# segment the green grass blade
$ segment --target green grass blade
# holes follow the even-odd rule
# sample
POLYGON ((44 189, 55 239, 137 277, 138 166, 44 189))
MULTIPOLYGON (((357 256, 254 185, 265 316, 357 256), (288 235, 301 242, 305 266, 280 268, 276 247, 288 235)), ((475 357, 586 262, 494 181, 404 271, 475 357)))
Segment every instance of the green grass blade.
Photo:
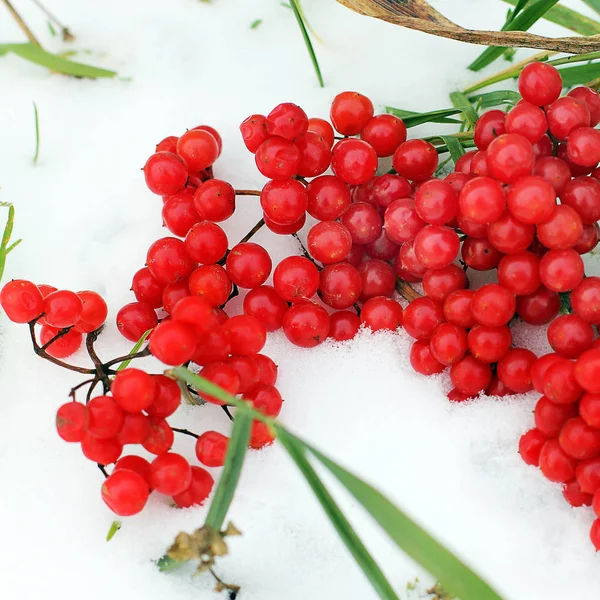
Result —
POLYGON ((298 442, 282 428, 277 428, 278 439, 302 473, 340 537, 362 570, 381 599, 386 600, 400 600, 396 594, 380 568, 350 524, 307 459, 304 445, 298 442))
POLYGON ((33 102, 34 109, 35 125, 35 141, 36 141, 34 158, 33 159, 34 165, 37 164, 38 159, 39 155, 40 141, 39 117, 37 106, 35 102, 33 102))
POLYGON ((295 438, 297 442, 306 446, 310 451, 362 505, 381 526, 396 544, 440 581, 444 588, 455 594, 462 600, 502 600, 500 595, 449 551, 440 544, 378 491, 325 456, 317 450, 295 438))
POLYGON ((462 112, 460 109, 452 108, 420 113, 409 111, 388 106, 385 107, 386 113, 395 115, 403 120, 407 128, 414 127, 418 125, 431 122, 435 123, 456 124, 461 124, 460 120, 447 118, 450 116, 458 114, 462 112))
MULTIPOLYGON (((546 20, 552 22, 584 36, 597 35, 600 31, 600 23, 590 18, 583 15, 572 9, 557 4, 546 12, 543 17, 546 20)), ((510 5, 516 5, 517 0, 502 0, 510 5)))
MULTIPOLYGON (((526 31, 536 22, 545 15, 546 12, 556 4, 559 0, 538 0, 528 4, 518 15, 503 26, 502 30, 509 31, 526 31)), ((479 57, 467 67, 473 71, 479 71, 501 56, 507 47, 490 46, 479 57)))
POLYGON ((301 10, 298 5, 296 0, 290 0, 290 4, 296 18, 304 40, 312 63, 315 70, 320 87, 324 88, 324 83, 322 75, 315 52, 303 19, 301 10))
POLYGON ((256 19, 251 23, 250 27, 252 30, 256 29, 262 24, 263 20, 261 19, 256 19))
POLYGON ((478 118, 477 113, 469 101, 466 95, 458 91, 450 93, 450 99, 454 107, 459 109, 462 111, 463 121, 468 131, 474 128, 478 118))
POLYGON ((0 206, 8 207, 8 214, 7 219, 0 244, 0 280, 1 280, 4 272, 7 254, 22 240, 19 240, 10 246, 8 246, 10 241, 14 225, 14 207, 11 203, 1 202, 0 206))
POLYGON ((107 534, 106 539, 107 542, 111 540, 117 532, 121 529, 122 525, 121 521, 116 520, 112 522, 112 523, 107 534))
POLYGON ((506 104, 512 107, 521 99, 521 95, 517 92, 510 90, 502 90, 480 94, 476 94, 468 96, 468 100, 470 103, 478 105, 479 108, 485 109, 506 104))
POLYGON ((99 68, 69 60, 48 52, 33 43, 23 43, 21 44, 4 44, 0 45, 0 54, 4 51, 11 52, 26 60, 47 68, 53 71, 77 77, 93 78, 110 77, 114 77, 118 74, 113 71, 99 68))
POLYGON ((228 446, 223 472, 211 503, 205 525, 215 530, 220 531, 234 495, 237 485, 250 438, 252 420, 250 416, 243 412, 237 412, 235 418, 230 440, 228 446))
MULTIPOLYGON (((139 351, 152 330, 151 329, 146 331, 134 345, 128 355, 133 355, 139 351)), ((116 371, 121 371, 128 367, 131 362, 131 359, 126 359, 117 367, 116 371)))
POLYGON ((582 0, 583 2, 589 6, 598 13, 600 14, 600 0, 582 0))
POLYGON ((447 136, 441 135, 440 137, 444 140, 447 150, 455 164, 461 156, 465 154, 465 151, 460 141, 455 137, 451 136, 447 136))
POLYGON ((585 84, 599 77, 600 77, 600 62, 592 63, 568 67, 566 67, 559 69, 563 80, 563 86, 568 88, 576 85, 585 84))

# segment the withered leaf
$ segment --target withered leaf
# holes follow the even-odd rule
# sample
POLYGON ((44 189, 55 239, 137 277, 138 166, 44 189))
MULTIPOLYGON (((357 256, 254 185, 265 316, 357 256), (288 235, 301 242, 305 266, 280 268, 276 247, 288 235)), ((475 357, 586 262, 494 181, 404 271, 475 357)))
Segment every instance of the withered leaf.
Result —
POLYGON ((581 54, 600 50, 600 36, 550 38, 519 31, 490 31, 466 29, 449 20, 423 0, 336 0, 341 4, 358 13, 380 19, 390 23, 430 34, 474 44, 489 46, 502 46, 536 48, 575 54, 581 54))

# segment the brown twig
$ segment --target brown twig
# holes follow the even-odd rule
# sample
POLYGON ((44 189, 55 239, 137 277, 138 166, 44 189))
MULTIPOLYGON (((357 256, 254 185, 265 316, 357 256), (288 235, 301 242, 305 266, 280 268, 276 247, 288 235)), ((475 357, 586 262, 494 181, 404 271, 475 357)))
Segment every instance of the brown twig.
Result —
POLYGON ((405 299, 410 302, 418 298, 422 297, 409 283, 398 278, 396 280, 396 291, 405 299))
POLYGON ((76 398, 75 392, 82 387, 83 387, 88 384, 96 384, 97 382, 97 377, 95 377, 91 379, 88 379, 75 386, 70 390, 69 395, 75 402, 76 398))
POLYGON ((222 405, 221 407, 229 419, 230 421, 234 421, 234 418, 230 411, 228 406, 226 405, 222 405))
POLYGON ((75 37, 66 26, 63 25, 51 12, 38 0, 33 0, 34 4, 41 10, 45 13, 49 20, 50 21, 55 23, 61 30, 63 41, 69 42, 70 41, 74 41, 75 37))
POLYGON ((492 31, 464 29, 442 15, 423 0, 336 0, 341 4, 360 14, 376 18, 387 22, 438 36, 474 44, 489 46, 516 47, 536 48, 575 54, 580 54, 600 50, 600 36, 551 38, 520 31, 492 31))
POLYGON ((200 436, 186 429, 171 427, 172 430, 179 433, 193 437, 197 439, 200 436))
POLYGON ((126 360, 131 360, 139 358, 147 357, 151 354, 149 346, 146 346, 144 349, 136 353, 122 356, 118 357, 107 362, 102 364, 107 369, 115 364, 120 363, 126 360))
POLYGON ((95 350, 94 344, 100 334, 104 328, 103 324, 100 328, 90 333, 86 337, 86 349, 96 369, 97 377, 101 382, 102 380, 104 394, 110 390, 110 380, 108 376, 108 367, 102 363, 95 350))
POLYGON ((235 195, 258 196, 262 195, 261 194, 261 192, 257 190, 241 189, 239 190, 235 190, 235 195))
POLYGON ((13 6, 10 0, 1 0, 5 5, 19 26, 30 42, 38 46, 42 46, 38 40, 19 14, 13 6))
POLYGON ((247 242, 265 225, 265 223, 264 219, 261 219, 239 242, 239 244, 247 242))

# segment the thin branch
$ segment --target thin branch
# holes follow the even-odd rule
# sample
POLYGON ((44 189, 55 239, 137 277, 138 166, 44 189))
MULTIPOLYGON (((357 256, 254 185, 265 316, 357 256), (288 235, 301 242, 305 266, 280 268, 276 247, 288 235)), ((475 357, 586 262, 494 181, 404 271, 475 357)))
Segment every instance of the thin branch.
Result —
POLYGON ((405 299, 410 302, 418 298, 422 297, 409 283, 398 278, 397 278, 395 287, 397 292, 405 299))
POLYGON ((193 437, 197 439, 200 436, 186 429, 171 427, 172 430, 179 433, 193 437))
POLYGON ((105 478, 108 478, 109 476, 106 470, 105 465, 103 465, 99 463, 97 463, 97 465, 99 469, 103 474, 105 478))
POLYGON ((44 12, 50 21, 55 23, 61 30, 63 41, 74 41, 75 37, 66 26, 61 23, 39 0, 32 0, 41 11, 44 12))
POLYGON ((122 356, 111 360, 106 363, 102 363, 105 368, 108 368, 115 364, 123 362, 125 360, 131 360, 145 357, 150 356, 151 353, 148 345, 144 349, 136 353, 122 356))
POLYGON ((256 196, 260 196, 261 192, 257 190, 241 189, 239 190, 235 190, 235 195, 256 196))
POLYGON ((89 384, 93 384, 97 383, 97 377, 95 377, 91 379, 88 379, 75 386, 70 390, 69 395, 73 400, 74 402, 76 399, 75 392, 79 389, 89 384))
POLYGON ((230 421, 234 421, 234 418, 229 409, 229 406, 226 405, 222 405, 221 407, 229 419, 230 421))
POLYGON ((5 5, 19 26, 30 42, 36 45, 41 47, 40 43, 33 33, 29 28, 20 15, 12 5, 10 0, 1 0, 5 5))
POLYGON ((240 245, 242 243, 248 242, 265 224, 264 219, 262 219, 239 241, 240 245))

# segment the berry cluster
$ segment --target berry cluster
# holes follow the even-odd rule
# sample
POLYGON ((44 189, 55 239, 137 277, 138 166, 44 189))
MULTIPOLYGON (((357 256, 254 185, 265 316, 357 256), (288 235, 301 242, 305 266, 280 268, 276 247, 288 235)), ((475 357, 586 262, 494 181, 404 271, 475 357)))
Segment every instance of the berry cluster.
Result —
MULTIPOLYGON (((371 100, 356 92, 342 92, 331 102, 330 121, 310 117, 296 104, 282 103, 266 115, 253 114, 239 125, 243 140, 267 182, 260 191, 236 190, 227 182, 213 177, 213 165, 221 153, 221 137, 212 127, 201 126, 161 141, 143 169, 148 189, 163 198, 162 219, 173 236, 156 240, 147 251, 146 265, 133 276, 132 287, 136 300, 119 310, 116 327, 132 342, 150 332, 146 351, 168 365, 198 365, 201 376, 273 417, 282 409, 275 362, 261 353, 268 333, 281 329, 291 343, 310 349, 328 339, 351 340, 362 326, 372 331, 405 329, 414 339, 409 362, 417 372, 428 376, 448 369, 453 387, 447 398, 458 403, 481 394, 500 396, 536 391, 542 394, 534 412, 535 428, 523 435, 518 449, 527 464, 538 465, 549 480, 563 483, 565 499, 574 506, 592 505, 598 517, 590 537, 600 550, 600 372, 600 346, 593 327, 600 324, 600 277, 585 277, 582 256, 595 248, 599 241, 600 197, 600 96, 590 88, 578 87, 563 97, 559 71, 544 63, 532 63, 524 69, 518 81, 522 99, 510 111, 488 110, 477 120, 472 137, 477 149, 463 154, 446 177, 438 177, 438 151, 428 140, 408 139, 403 120, 388 114, 375 115, 371 100), (233 248, 220 224, 234 214, 238 195, 258 195, 264 218, 233 248), (514 347, 510 324, 515 319, 545 327, 553 353, 539 358, 529 349, 514 347), (302 250, 274 266, 267 249, 249 240, 263 225, 278 235, 293 235, 302 250), (243 314, 229 316, 226 303, 243 289, 243 314), (378 176, 379 158, 391 158, 393 170, 378 176), (477 287, 470 274, 489 272, 488 282, 477 287), (410 302, 404 310, 395 292, 410 302), (410 287, 421 283, 424 296, 410 287), (306 227, 305 244, 297 234, 306 227)), ((58 409, 57 428, 62 439, 80 443, 85 456, 101 465, 117 463, 101 490, 104 500, 120 516, 141 511, 152 489, 171 496, 179 507, 203 502, 213 486, 212 475, 170 451, 175 431, 197 437, 196 457, 205 467, 222 467, 229 438, 212 430, 199 435, 169 426, 167 419, 181 402, 181 390, 174 380, 135 369, 111 370, 119 359, 101 364, 92 347, 106 316, 106 304, 94 292, 71 293, 18 280, 3 287, 0 302, 12 321, 42 326, 36 353, 64 359, 81 345, 83 333, 96 370, 60 365, 94 375, 86 404, 71 401, 58 409), (136 444, 157 457, 150 463, 138 455, 121 456, 124 444, 136 444), (105 394, 92 398, 92 388, 101 381, 105 394)), ((266 425, 253 423, 250 446, 258 449, 274 441, 266 425)), ((199 401, 222 406, 218 399, 189 388, 199 401)))

